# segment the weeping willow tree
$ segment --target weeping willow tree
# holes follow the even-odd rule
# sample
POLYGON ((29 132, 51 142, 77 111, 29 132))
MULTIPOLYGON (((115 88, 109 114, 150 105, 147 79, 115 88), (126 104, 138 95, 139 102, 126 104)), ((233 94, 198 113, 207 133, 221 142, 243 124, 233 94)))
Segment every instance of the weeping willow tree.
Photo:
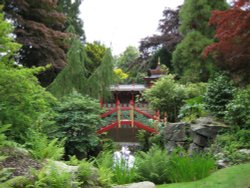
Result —
POLYGON ((110 49, 106 50, 105 54, 100 65, 91 75, 87 80, 88 86, 87 88, 89 89, 88 94, 93 97, 96 98, 107 98, 109 95, 110 94, 109 87, 112 83, 114 83, 113 61, 113 59, 110 49))
POLYGON ((57 76, 53 82, 47 88, 55 97, 60 98, 72 92, 72 90, 75 90, 80 93, 84 93, 84 91, 86 83, 86 75, 87 71, 85 68, 84 64, 86 60, 86 55, 84 51, 84 48, 79 39, 74 38, 73 40, 72 38, 71 46, 67 54, 67 60, 68 64, 65 67, 57 76))
POLYGON ((61 71, 53 82, 49 85, 48 89, 55 97, 60 98, 73 92, 74 90, 84 95, 88 95, 94 98, 100 98, 98 97, 106 98, 109 94, 109 87, 113 82, 114 73, 113 72, 113 60, 112 55, 110 50, 107 50, 105 54, 99 67, 93 72, 89 74, 89 72, 86 68, 86 66, 90 61, 87 56, 83 45, 79 39, 75 38, 71 41, 71 46, 67 54, 67 59, 68 63, 65 68, 61 71), (88 78, 87 75, 91 75, 88 78))

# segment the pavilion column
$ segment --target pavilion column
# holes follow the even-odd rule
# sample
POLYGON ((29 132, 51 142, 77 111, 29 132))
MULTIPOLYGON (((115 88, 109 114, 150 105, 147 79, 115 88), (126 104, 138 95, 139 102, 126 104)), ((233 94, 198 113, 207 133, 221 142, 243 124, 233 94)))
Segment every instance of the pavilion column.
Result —
POLYGON ((117 115, 118 128, 122 127, 121 126, 121 111, 120 102, 117 97, 116 101, 117 115))

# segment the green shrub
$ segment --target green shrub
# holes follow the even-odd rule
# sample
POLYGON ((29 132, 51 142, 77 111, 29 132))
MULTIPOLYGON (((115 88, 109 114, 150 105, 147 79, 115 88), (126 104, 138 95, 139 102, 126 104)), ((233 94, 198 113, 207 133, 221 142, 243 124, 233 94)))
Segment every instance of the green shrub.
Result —
POLYGON ((27 135, 25 146, 29 149, 30 154, 36 159, 52 159, 57 160, 61 158, 64 154, 64 146, 63 148, 64 141, 60 141, 56 138, 52 140, 49 140, 47 136, 45 134, 39 133, 33 130, 29 130, 28 134, 27 135))
POLYGON ((187 100, 185 100, 185 104, 181 107, 178 117, 179 118, 186 122, 191 122, 196 119, 202 116, 204 116, 206 115, 205 106, 204 104, 201 96, 197 96, 199 97, 192 98, 187 100))
POLYGON ((205 177, 209 175, 215 167, 215 162, 211 157, 207 155, 195 154, 191 156, 181 153, 173 153, 170 158, 169 169, 169 177, 172 183, 173 182, 180 182, 193 181, 204 178, 205 177))
POLYGON ((240 90, 236 92, 233 98, 233 100, 231 100, 227 106, 226 110, 225 119, 228 123, 232 125, 236 125, 242 128, 249 129, 250 129, 250 84, 247 88, 240 90))
POLYGON ((207 83, 201 82, 197 82, 199 83, 187 83, 185 86, 185 92, 188 94, 188 98, 192 98, 203 95, 206 91, 207 83))
MULTIPOLYGON (((250 161, 250 156, 238 150, 243 149, 250 149, 250 130, 239 129, 239 130, 232 129, 232 130, 226 132, 217 136, 215 141, 210 150, 214 153, 222 153, 223 157, 223 159, 227 161, 230 165, 239 164, 248 161, 250 161)), ((221 159, 221 157, 217 155, 217 159, 221 159)))
POLYGON ((232 100, 235 89, 234 87, 227 76, 224 74, 220 75, 218 75, 213 79, 209 81, 206 92, 204 96, 204 100, 206 108, 214 115, 218 117, 223 117, 225 114, 226 109, 226 105, 232 100))
POLYGON ((142 181, 151 181, 157 184, 160 184, 169 182, 169 157, 167 153, 167 152, 155 146, 152 146, 148 152, 139 152, 136 156, 136 162, 135 164, 136 168, 137 180, 142 181))
POLYGON ((19 142, 23 141, 22 139, 28 128, 32 127, 41 114, 49 110, 56 100, 50 93, 45 91, 45 89, 40 86, 37 79, 34 75, 35 74, 44 70, 40 68, 33 69, 21 68, 20 69, 8 68, 0 66, 0 120, 4 124, 11 124, 12 126, 11 130, 7 132, 9 136, 19 142))
POLYGON ((74 92, 68 96, 63 98, 61 103, 54 109, 57 114, 55 118, 55 127, 57 127, 57 131, 54 132, 54 137, 58 138, 65 139, 65 149, 66 155, 75 155, 79 159, 87 157, 90 151, 95 150, 93 149, 99 145, 99 139, 96 133, 99 126, 100 128, 102 123, 100 116, 101 110, 98 102, 90 97, 84 96, 76 92, 74 92))
POLYGON ((185 91, 185 86, 178 83, 174 80, 174 76, 172 75, 168 75, 158 80, 154 85, 154 86, 144 92, 144 96, 147 101, 150 101, 150 104, 154 110, 159 110, 162 112, 167 112, 168 114, 169 121, 175 121, 176 119, 176 115, 179 109, 183 104, 183 100, 187 98, 187 94, 185 91))

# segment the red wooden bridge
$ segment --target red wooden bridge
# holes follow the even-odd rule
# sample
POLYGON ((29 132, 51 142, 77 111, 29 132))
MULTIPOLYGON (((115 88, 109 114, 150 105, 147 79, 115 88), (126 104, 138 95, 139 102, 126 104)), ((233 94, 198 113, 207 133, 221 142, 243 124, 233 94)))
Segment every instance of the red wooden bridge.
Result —
POLYGON ((119 100, 117 100, 115 105, 106 105, 106 112, 100 115, 103 119, 112 115, 116 118, 111 119, 114 120, 110 122, 106 125, 98 130, 97 133, 100 134, 115 128, 122 128, 123 125, 126 125, 127 127, 141 129, 145 130, 151 133, 158 133, 157 128, 157 123, 159 119, 159 115, 152 115, 146 111, 147 109, 146 105, 141 104, 140 106, 134 104, 133 100, 131 100, 129 104, 120 104, 119 100), (138 115, 135 114, 139 114, 141 115, 147 119, 151 119, 155 122, 153 127, 145 124, 144 123, 137 120, 138 115), (123 111, 128 111, 130 115, 125 118, 123 117, 122 112, 125 112, 123 111))

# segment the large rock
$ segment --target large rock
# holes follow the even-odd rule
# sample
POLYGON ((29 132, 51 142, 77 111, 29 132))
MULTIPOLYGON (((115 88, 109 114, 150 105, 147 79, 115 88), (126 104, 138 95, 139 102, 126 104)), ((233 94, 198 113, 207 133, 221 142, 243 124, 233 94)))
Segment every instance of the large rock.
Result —
POLYGON ((193 143, 201 147, 205 147, 208 146, 208 138, 204 136, 197 134, 193 133, 192 135, 193 139, 193 143))
POLYGON ((142 182, 134 183, 126 185, 121 185, 113 186, 113 188, 155 188, 155 184, 151 182, 147 181, 142 182))
POLYGON ((216 135, 219 129, 227 127, 225 125, 217 121, 212 117, 199 117, 194 123, 190 125, 191 131, 208 138, 215 138, 216 135))
POLYGON ((176 147, 185 147, 186 144, 187 146, 187 124, 183 122, 178 122, 180 123, 169 123, 164 129, 164 139, 165 147, 168 152, 172 152, 176 147))
POLYGON ((165 139, 168 140, 172 141, 181 142, 185 141, 186 137, 186 127, 184 127, 188 124, 181 122, 179 123, 171 123, 166 126, 165 131, 165 139))
POLYGON ((197 149, 200 147, 201 149, 208 146, 216 136, 219 129, 227 127, 225 125, 217 121, 212 117, 199 117, 195 122, 190 125, 190 129, 191 135, 193 142, 194 145, 190 145, 189 150, 190 154, 191 153, 200 149, 197 149))
POLYGON ((192 143, 189 145, 188 152, 190 154, 197 153, 201 151, 201 150, 204 148, 200 146, 195 144, 196 143, 192 143))
POLYGON ((78 168, 78 166, 72 166, 68 165, 63 162, 59 161, 54 161, 50 160, 50 162, 53 166, 54 164, 56 168, 61 170, 62 172, 75 173, 77 172, 78 168))

